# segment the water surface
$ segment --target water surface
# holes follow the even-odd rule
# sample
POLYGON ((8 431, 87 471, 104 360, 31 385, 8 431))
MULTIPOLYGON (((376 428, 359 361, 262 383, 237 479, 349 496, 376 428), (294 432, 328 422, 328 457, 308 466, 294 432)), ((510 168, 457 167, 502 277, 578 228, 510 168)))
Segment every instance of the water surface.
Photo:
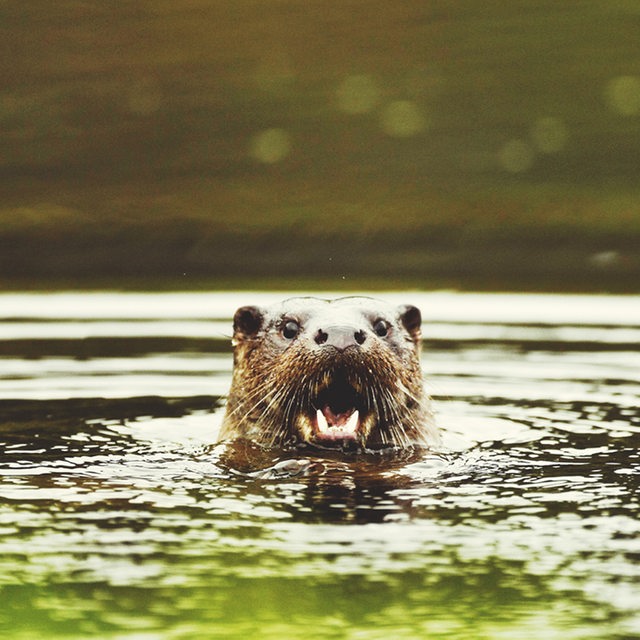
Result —
POLYGON ((640 470, 640 297, 412 293, 379 296, 420 306, 425 317, 423 366, 445 436, 443 450, 407 460, 315 459, 307 474, 240 474, 227 469, 221 449, 213 446, 231 370, 230 319, 236 306, 284 298, 284 293, 184 294, 0 294, 0 571, 0 631, 12 638, 322 638, 621 638, 640 637, 640 536, 638 487, 640 470))

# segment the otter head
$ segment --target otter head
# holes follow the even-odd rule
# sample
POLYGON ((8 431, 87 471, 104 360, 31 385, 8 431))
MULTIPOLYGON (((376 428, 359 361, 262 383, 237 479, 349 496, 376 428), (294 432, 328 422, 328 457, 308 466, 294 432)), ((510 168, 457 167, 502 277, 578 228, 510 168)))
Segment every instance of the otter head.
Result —
POLYGON ((419 361, 421 313, 414 305, 395 307, 373 299, 352 297, 329 301, 313 298, 293 298, 268 308, 250 306, 239 308, 234 317, 234 372, 220 439, 247 438, 263 446, 283 446, 303 443, 332 448, 386 449, 431 444, 437 437, 423 383, 419 361))

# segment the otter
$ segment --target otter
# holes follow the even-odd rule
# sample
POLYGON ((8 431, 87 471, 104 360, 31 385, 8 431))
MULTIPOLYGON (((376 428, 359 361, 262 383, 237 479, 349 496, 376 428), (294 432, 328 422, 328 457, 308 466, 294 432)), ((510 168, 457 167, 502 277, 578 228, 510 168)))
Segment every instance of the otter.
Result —
POLYGON ((417 307, 409 305, 396 307, 367 297, 348 297, 331 300, 299 296, 266 308, 245 305, 236 311, 233 321, 234 359, 232 381, 219 441, 243 438, 267 448, 307 445, 320 448, 375 451, 431 446, 437 443, 438 435, 428 397, 425 392, 419 360, 421 337, 421 313, 417 307))

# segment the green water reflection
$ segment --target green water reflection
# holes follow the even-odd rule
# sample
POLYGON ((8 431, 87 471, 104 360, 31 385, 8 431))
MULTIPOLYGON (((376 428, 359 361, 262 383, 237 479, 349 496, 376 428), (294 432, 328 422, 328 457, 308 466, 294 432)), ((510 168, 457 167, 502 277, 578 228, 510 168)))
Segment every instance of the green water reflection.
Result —
MULTIPOLYGON (((577 457, 554 464, 519 461, 496 450, 425 459, 402 468, 364 467, 357 463, 327 463, 321 475, 277 481, 230 477, 217 466, 214 450, 198 448, 174 453, 149 448, 113 425, 90 434, 71 428, 56 445, 49 440, 42 449, 8 446, 7 453, 24 462, 6 467, 0 523, 2 628, 13 637, 216 638, 296 638, 471 637, 628 637, 637 631, 637 479, 627 475, 639 458, 626 448, 585 466, 577 457), (49 451, 79 441, 81 451, 58 461, 49 451), (620 473, 620 483, 606 471, 607 466, 620 473)), ((532 450, 529 443, 516 448, 520 454, 532 450)), ((543 451, 553 445, 535 443, 543 451)))
POLYGON ((207 586, 165 589, 107 588, 98 584, 81 587, 64 585, 51 589, 33 586, 3 590, 4 608, 18 618, 12 628, 13 637, 84 637, 94 635, 102 637, 239 638, 250 636, 262 638, 320 638, 457 637, 482 638, 503 637, 596 637, 592 625, 600 622, 601 637, 612 637, 601 623, 606 612, 586 608, 579 600, 572 602, 570 598, 554 599, 533 578, 523 584, 501 568, 477 568, 456 564, 459 577, 436 580, 417 572, 400 575, 382 575, 373 580, 363 576, 349 576, 326 580, 297 578, 214 580, 207 586))

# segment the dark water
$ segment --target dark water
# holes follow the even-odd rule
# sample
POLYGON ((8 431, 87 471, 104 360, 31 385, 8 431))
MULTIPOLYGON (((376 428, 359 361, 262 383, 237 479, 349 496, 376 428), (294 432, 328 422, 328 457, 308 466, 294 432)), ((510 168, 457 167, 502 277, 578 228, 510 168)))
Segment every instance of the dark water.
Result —
POLYGON ((220 448, 212 447, 231 368, 228 346, 229 319, 236 306, 284 296, 249 294, 77 294, 0 296, 0 591, 0 633, 10 638, 356 638, 640 638, 640 453, 640 297, 423 294, 388 295, 389 299, 419 304, 425 316, 424 366, 445 438, 444 450, 407 461, 317 459, 307 475, 239 474, 226 470, 220 448))

